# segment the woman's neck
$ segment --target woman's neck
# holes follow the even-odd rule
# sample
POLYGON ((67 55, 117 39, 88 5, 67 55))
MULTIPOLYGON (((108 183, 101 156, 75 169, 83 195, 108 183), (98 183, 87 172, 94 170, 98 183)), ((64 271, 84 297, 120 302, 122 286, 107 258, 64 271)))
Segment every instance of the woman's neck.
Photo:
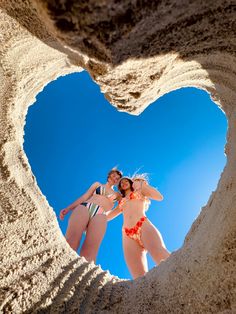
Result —
POLYGON ((129 189, 125 191, 125 196, 127 196, 131 193, 131 189, 129 189))
POLYGON ((109 187, 109 188, 113 188, 114 184, 113 186, 110 182, 107 181, 105 185, 109 187))

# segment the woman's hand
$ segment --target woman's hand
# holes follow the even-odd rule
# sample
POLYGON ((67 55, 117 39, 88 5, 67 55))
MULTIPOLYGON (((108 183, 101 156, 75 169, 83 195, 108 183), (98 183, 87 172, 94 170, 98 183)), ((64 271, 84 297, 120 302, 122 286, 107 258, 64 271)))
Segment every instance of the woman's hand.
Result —
POLYGON ((108 211, 106 214, 107 220, 109 221, 113 219, 120 214, 121 214, 122 211, 121 210, 119 206, 118 206, 112 210, 108 211))
POLYGON ((116 199, 118 202, 122 199, 122 195, 120 193, 116 192, 116 199))
POLYGON ((63 220, 65 216, 66 215, 67 215, 70 210, 71 209, 66 208, 62 210, 61 209, 59 216, 61 220, 63 220))
POLYGON ((155 188, 147 184, 144 184, 142 187, 142 194, 149 198, 154 199, 152 200, 162 201, 163 199, 163 197, 161 193, 155 188))
POLYGON ((146 181, 141 179, 136 179, 133 181, 133 185, 132 186, 135 191, 142 190, 143 185, 148 185, 146 181))

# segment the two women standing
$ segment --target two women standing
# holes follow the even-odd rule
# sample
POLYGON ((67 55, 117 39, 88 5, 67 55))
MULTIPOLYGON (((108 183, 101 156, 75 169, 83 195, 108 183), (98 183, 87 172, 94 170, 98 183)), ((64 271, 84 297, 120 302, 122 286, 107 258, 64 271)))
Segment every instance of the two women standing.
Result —
POLYGON ((70 218, 66 234, 67 243, 77 252, 83 232, 86 231, 86 236, 80 252, 80 256, 84 256, 88 261, 95 261, 102 240, 106 230, 107 220, 111 220, 123 212, 123 225, 122 232, 124 256, 128 267, 133 278, 141 277, 148 271, 146 255, 148 251, 157 264, 166 259, 170 254, 166 249, 160 233, 148 219, 145 214, 150 203, 150 199, 161 201, 163 198, 159 191, 149 185, 144 177, 140 176, 133 179, 126 177, 122 178, 122 174, 118 169, 114 169, 109 172, 106 185, 96 182, 89 188, 87 192, 66 208, 61 211, 60 216, 61 220, 70 210, 74 210, 70 218), (118 184, 119 193, 114 191, 113 187, 118 184), (118 201, 118 206, 112 210, 115 201, 118 201))

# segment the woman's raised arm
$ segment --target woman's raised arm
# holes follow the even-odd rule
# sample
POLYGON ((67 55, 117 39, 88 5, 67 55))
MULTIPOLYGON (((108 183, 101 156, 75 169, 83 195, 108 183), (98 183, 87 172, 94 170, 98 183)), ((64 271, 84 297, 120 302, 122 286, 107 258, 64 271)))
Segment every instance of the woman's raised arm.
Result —
POLYGON ((143 195, 149 198, 159 201, 163 200, 163 197, 161 193, 155 188, 151 186, 144 180, 136 180, 133 185, 133 186, 135 190, 139 190, 143 195))
POLYGON ((162 201, 163 199, 163 197, 161 193, 155 188, 147 184, 143 184, 141 190, 142 194, 143 194, 147 197, 158 201, 162 201))

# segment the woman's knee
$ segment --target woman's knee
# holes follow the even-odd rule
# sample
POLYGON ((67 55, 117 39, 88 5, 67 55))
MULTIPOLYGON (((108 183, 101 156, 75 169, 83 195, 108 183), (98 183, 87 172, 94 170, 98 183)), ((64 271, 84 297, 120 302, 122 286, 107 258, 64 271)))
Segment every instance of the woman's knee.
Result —
POLYGON ((147 262, 141 257, 143 256, 135 256, 137 257, 131 256, 133 257, 129 256, 128 259, 126 255, 125 260, 127 265, 131 274, 132 274, 133 279, 143 276, 148 271, 147 262))
POLYGON ((146 271, 143 270, 143 271, 132 273, 133 280, 134 279, 136 279, 143 276, 148 272, 146 271))
POLYGON ((82 257, 86 257, 84 258, 88 261, 95 261, 98 251, 98 248, 93 247, 89 247, 89 248, 85 246, 81 248, 80 255, 82 257))
POLYGON ((68 237, 67 235, 66 239, 67 243, 71 246, 70 247, 76 251, 77 251, 77 250, 79 246, 79 241, 76 237, 70 236, 68 237))
POLYGON ((74 242, 78 241, 78 237, 79 235, 77 231, 76 230, 72 230, 69 232, 67 232, 65 237, 66 237, 67 242, 74 242))

